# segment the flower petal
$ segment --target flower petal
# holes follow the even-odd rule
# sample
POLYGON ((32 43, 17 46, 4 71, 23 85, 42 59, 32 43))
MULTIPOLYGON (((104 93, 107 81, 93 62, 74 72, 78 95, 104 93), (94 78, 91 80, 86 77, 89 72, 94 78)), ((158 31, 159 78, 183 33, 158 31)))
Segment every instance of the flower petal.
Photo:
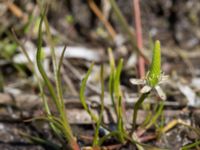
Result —
POLYGON ((169 76, 167 75, 161 75, 160 79, 159 84, 165 83, 169 78, 169 76))
POLYGON ((146 85, 139 91, 144 94, 145 93, 151 92, 149 91, 153 88, 150 86, 146 85))
POLYGON ((147 82, 143 79, 137 79, 133 78, 129 80, 131 81, 130 82, 135 85, 142 85, 146 83, 147 82))
POLYGON ((156 85, 158 86, 155 86, 155 88, 159 96, 162 100, 166 100, 166 95, 160 86, 156 85))

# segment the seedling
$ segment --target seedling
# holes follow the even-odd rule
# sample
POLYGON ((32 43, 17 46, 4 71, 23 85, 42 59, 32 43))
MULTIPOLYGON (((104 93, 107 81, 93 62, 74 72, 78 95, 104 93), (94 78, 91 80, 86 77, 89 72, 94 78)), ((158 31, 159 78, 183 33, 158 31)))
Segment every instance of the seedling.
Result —
MULTIPOLYGON (((55 54, 52 54, 53 59, 54 63, 54 73, 56 81, 56 87, 57 93, 56 93, 52 84, 48 78, 45 71, 44 70, 41 61, 41 57, 42 37, 42 25, 44 18, 45 20, 46 26, 48 27, 47 20, 44 13, 42 16, 39 27, 38 40, 38 48, 36 58, 38 69, 41 75, 44 80, 44 82, 47 87, 49 91, 53 102, 59 115, 58 117, 50 113, 50 109, 49 109, 47 118, 50 122, 52 124, 53 130, 57 135, 62 134, 60 135, 64 134, 63 135, 71 147, 72 149, 77 150, 79 149, 79 147, 72 133, 72 131, 67 118, 65 110, 65 106, 62 93, 61 84, 59 74, 62 61, 64 54, 65 49, 64 49, 58 66, 57 67, 56 61, 55 54)), ((52 51, 53 53, 53 44, 51 44, 52 51)), ((45 106, 48 108, 48 105, 45 106)), ((47 29, 48 30, 50 28, 47 28, 47 29)))
MULTIPOLYGON (((150 66, 149 72, 147 74, 145 79, 131 79, 132 84, 141 84, 146 85, 140 90, 141 94, 133 109, 133 125, 132 129, 131 134, 135 131, 136 127, 136 125, 137 113, 139 108, 146 98, 148 97, 152 90, 156 90, 161 99, 165 100, 167 98, 166 97, 160 86, 160 84, 166 81, 167 77, 161 73, 161 68, 160 47, 160 42, 156 41, 154 46, 153 53, 152 62, 150 66)), ((122 93, 120 87, 120 76, 122 68, 123 63, 123 59, 120 59, 119 63, 117 67, 115 67, 115 63, 111 48, 108 51, 110 63, 110 67, 109 88, 110 97, 112 101, 113 107, 116 113, 117 117, 117 130, 115 131, 110 131, 110 133, 99 140, 99 145, 103 144, 104 141, 110 137, 117 137, 120 142, 123 143, 127 140, 130 140, 124 128, 123 116, 122 109, 122 93)), ((80 93, 80 98, 83 106, 86 111, 88 112, 92 119, 97 125, 97 129, 98 129, 100 125, 100 121, 102 116, 100 115, 100 119, 95 115, 92 112, 89 108, 86 102, 86 100, 84 96, 84 92, 86 87, 86 83, 89 76, 91 72, 93 65, 94 64, 92 64, 85 77, 82 81, 82 83, 80 93)), ((155 116, 152 117, 150 122, 149 120, 147 123, 145 129, 147 129, 153 125, 161 114, 163 108, 163 104, 159 106, 155 116)), ((97 131, 96 129, 95 139, 93 146, 96 145, 97 137, 97 131)), ((136 142, 134 138, 133 141, 137 146, 141 145, 141 143, 136 142)), ((103 82, 102 79, 101 77, 101 82, 103 82)), ((103 93, 103 88, 102 91, 103 93)))
POLYGON ((161 73, 161 61, 160 42, 158 41, 156 41, 154 46, 153 53, 152 61, 151 63, 149 72, 147 74, 145 79, 132 79, 130 80, 132 84, 143 85, 145 86, 141 89, 141 95, 136 103, 134 107, 133 118, 133 127, 132 132, 135 130, 136 126, 137 113, 139 108, 144 101, 148 96, 153 89, 155 89, 157 92, 159 96, 162 100, 165 100, 166 98, 166 96, 162 89, 161 90, 160 84, 161 84, 166 81, 168 77, 161 73))
MULTIPOLYGON (((40 82, 40 79, 37 74, 35 74, 38 81, 42 99, 43 105, 47 116, 35 118, 36 119, 41 119, 49 122, 50 126, 54 133, 58 138, 61 142, 65 141, 65 143, 62 143, 63 148, 67 149, 66 148, 66 144, 67 142, 70 147, 70 149, 75 150, 79 150, 79 147, 74 136, 72 132, 72 130, 68 121, 65 109, 65 105, 64 103, 62 89, 60 75, 59 75, 64 54, 66 47, 63 50, 60 60, 57 65, 54 49, 50 32, 47 19, 46 16, 46 11, 42 14, 39 26, 38 37, 38 41, 36 57, 36 63, 39 71, 44 81, 44 85, 40 82), (45 21, 45 25, 47 30, 48 38, 49 41, 51 46, 52 58, 53 62, 55 82, 56 86, 56 90, 55 90, 53 85, 50 81, 43 67, 42 62, 42 26, 43 20, 45 21), (47 99, 44 92, 43 86, 45 86, 46 86, 50 94, 52 102, 55 107, 57 111, 58 115, 54 115, 51 110, 48 103, 47 104, 47 99)), ((15 35, 15 39, 22 49, 29 62, 29 66, 32 71, 35 72, 34 68, 34 64, 31 60, 25 49, 15 35)), ((34 137, 29 138, 34 141, 38 141, 40 143, 44 143, 49 141, 34 137)))

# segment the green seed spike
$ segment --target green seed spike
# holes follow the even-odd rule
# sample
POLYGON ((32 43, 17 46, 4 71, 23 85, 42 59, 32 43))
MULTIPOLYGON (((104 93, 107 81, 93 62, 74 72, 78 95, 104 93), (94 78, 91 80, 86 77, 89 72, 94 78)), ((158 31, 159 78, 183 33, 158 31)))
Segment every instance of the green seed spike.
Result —
POLYGON ((148 83, 150 86, 154 87, 158 84, 161 73, 161 58, 160 45, 160 41, 157 40, 155 43, 153 51, 153 55, 151 64, 149 73, 147 77, 148 83))

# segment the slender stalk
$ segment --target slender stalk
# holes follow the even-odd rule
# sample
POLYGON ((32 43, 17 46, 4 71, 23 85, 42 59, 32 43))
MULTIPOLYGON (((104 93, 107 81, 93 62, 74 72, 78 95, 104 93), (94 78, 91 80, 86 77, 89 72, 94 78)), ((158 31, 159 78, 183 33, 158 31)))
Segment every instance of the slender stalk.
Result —
POLYGON ((61 68, 64 56, 67 46, 64 46, 60 59, 56 73, 57 78, 56 76, 57 83, 58 85, 57 84, 58 97, 60 100, 60 104, 62 107, 62 111, 65 111, 65 106, 63 98, 63 95, 61 81, 61 75, 60 77, 61 68))
POLYGON ((99 146, 99 129, 103 118, 104 106, 104 74, 103 76, 104 72, 104 68, 102 64, 101 66, 101 71, 100 75, 101 79, 101 98, 100 96, 101 102, 101 109, 98 121, 96 126, 94 139, 93 146, 94 147, 99 146))
POLYGON ((51 53, 53 66, 54 78, 55 78, 56 88, 57 95, 59 99, 59 102, 61 105, 62 101, 62 96, 59 94, 61 94, 60 92, 61 90, 59 86, 59 81, 58 77, 60 73, 59 71, 58 73, 58 69, 56 57, 54 48, 54 44, 52 36, 50 30, 49 24, 46 15, 44 18, 44 21, 46 29, 48 39, 48 43, 50 46, 51 53))
POLYGON ((90 74, 94 65, 94 63, 92 63, 87 73, 83 79, 82 79, 80 91, 79 97, 82 104, 84 108, 90 116, 94 122, 98 122, 98 118, 97 117, 91 110, 88 106, 86 102, 85 94, 86 84, 90 74))
MULTIPOLYGON (((142 32, 141 17, 140 9, 139 0, 133 0, 134 13, 135 17, 134 16, 135 23, 136 35, 137 45, 141 52, 142 52, 143 47, 142 32)), ((138 63, 139 67, 139 72, 140 78, 146 77, 145 76, 145 62, 143 57, 139 56, 139 62, 138 60, 139 65, 138 63)))
POLYGON ((75 140, 74 139, 71 129, 70 125, 68 121, 67 115, 65 111, 65 106, 63 98, 62 88, 60 75, 60 71, 64 56, 64 54, 66 50, 66 46, 65 46, 62 52, 60 60, 58 66, 56 73, 56 78, 57 82, 55 83, 59 84, 57 86, 58 94, 57 92, 58 96, 58 97, 60 101, 60 115, 62 122, 63 120, 63 125, 65 129, 66 133, 65 132, 66 138, 69 138, 69 136, 73 139, 69 141, 72 143, 69 145, 77 147, 78 146, 75 140))
POLYGON ((110 70, 109 85, 109 91, 112 103, 113 106, 116 114, 117 114, 117 106, 115 102, 115 97, 114 93, 116 88, 115 85, 115 81, 116 83, 115 78, 115 62, 114 57, 112 51, 112 50, 110 47, 108 50, 109 59, 110 67, 111 72, 110 70))
POLYGON ((124 131, 123 120, 122 105, 122 100, 121 96, 119 96, 118 105, 118 120, 117 127, 118 125, 119 136, 118 136, 120 141, 123 143, 125 142, 124 136, 123 135, 124 131))
POLYGON ((136 126, 137 114, 139 109, 141 105, 148 96, 150 93, 149 91, 148 93, 144 93, 140 96, 138 100, 134 106, 134 109, 132 117, 133 115, 132 123, 132 127, 133 125, 131 133, 131 135, 136 128, 136 126))

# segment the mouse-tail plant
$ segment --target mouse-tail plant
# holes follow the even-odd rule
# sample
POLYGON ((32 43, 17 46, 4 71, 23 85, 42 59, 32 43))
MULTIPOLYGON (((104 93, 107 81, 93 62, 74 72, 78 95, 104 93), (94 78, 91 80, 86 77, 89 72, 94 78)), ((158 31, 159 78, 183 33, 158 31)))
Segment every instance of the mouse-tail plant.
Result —
POLYGON ((38 41, 36 57, 36 61, 38 69, 44 81, 44 83, 48 89, 49 92, 51 96, 53 102, 59 115, 58 117, 53 115, 52 113, 52 116, 47 116, 49 120, 60 132, 64 136, 66 140, 69 144, 71 148, 72 149, 79 150, 79 147, 74 137, 69 123, 66 115, 65 108, 64 100, 63 99, 61 86, 60 79, 59 75, 62 61, 64 54, 64 49, 58 67, 55 68, 58 68, 53 71, 55 71, 54 73, 56 80, 57 94, 55 91, 54 87, 48 78, 48 77, 42 65, 42 24, 45 17, 46 13, 43 13, 40 21, 39 28, 38 37, 38 41))
POLYGON ((157 40, 155 43, 153 51, 152 61, 148 72, 145 79, 132 79, 130 80, 132 84, 136 84, 145 85, 141 90, 141 94, 139 98, 134 106, 133 111, 132 126, 132 130, 131 134, 136 128, 136 126, 137 114, 139 109, 141 105, 144 101, 149 95, 153 89, 155 89, 162 100, 166 100, 166 96, 162 89, 161 90, 160 84, 166 81, 167 77, 161 73, 161 55, 160 42, 157 40))

